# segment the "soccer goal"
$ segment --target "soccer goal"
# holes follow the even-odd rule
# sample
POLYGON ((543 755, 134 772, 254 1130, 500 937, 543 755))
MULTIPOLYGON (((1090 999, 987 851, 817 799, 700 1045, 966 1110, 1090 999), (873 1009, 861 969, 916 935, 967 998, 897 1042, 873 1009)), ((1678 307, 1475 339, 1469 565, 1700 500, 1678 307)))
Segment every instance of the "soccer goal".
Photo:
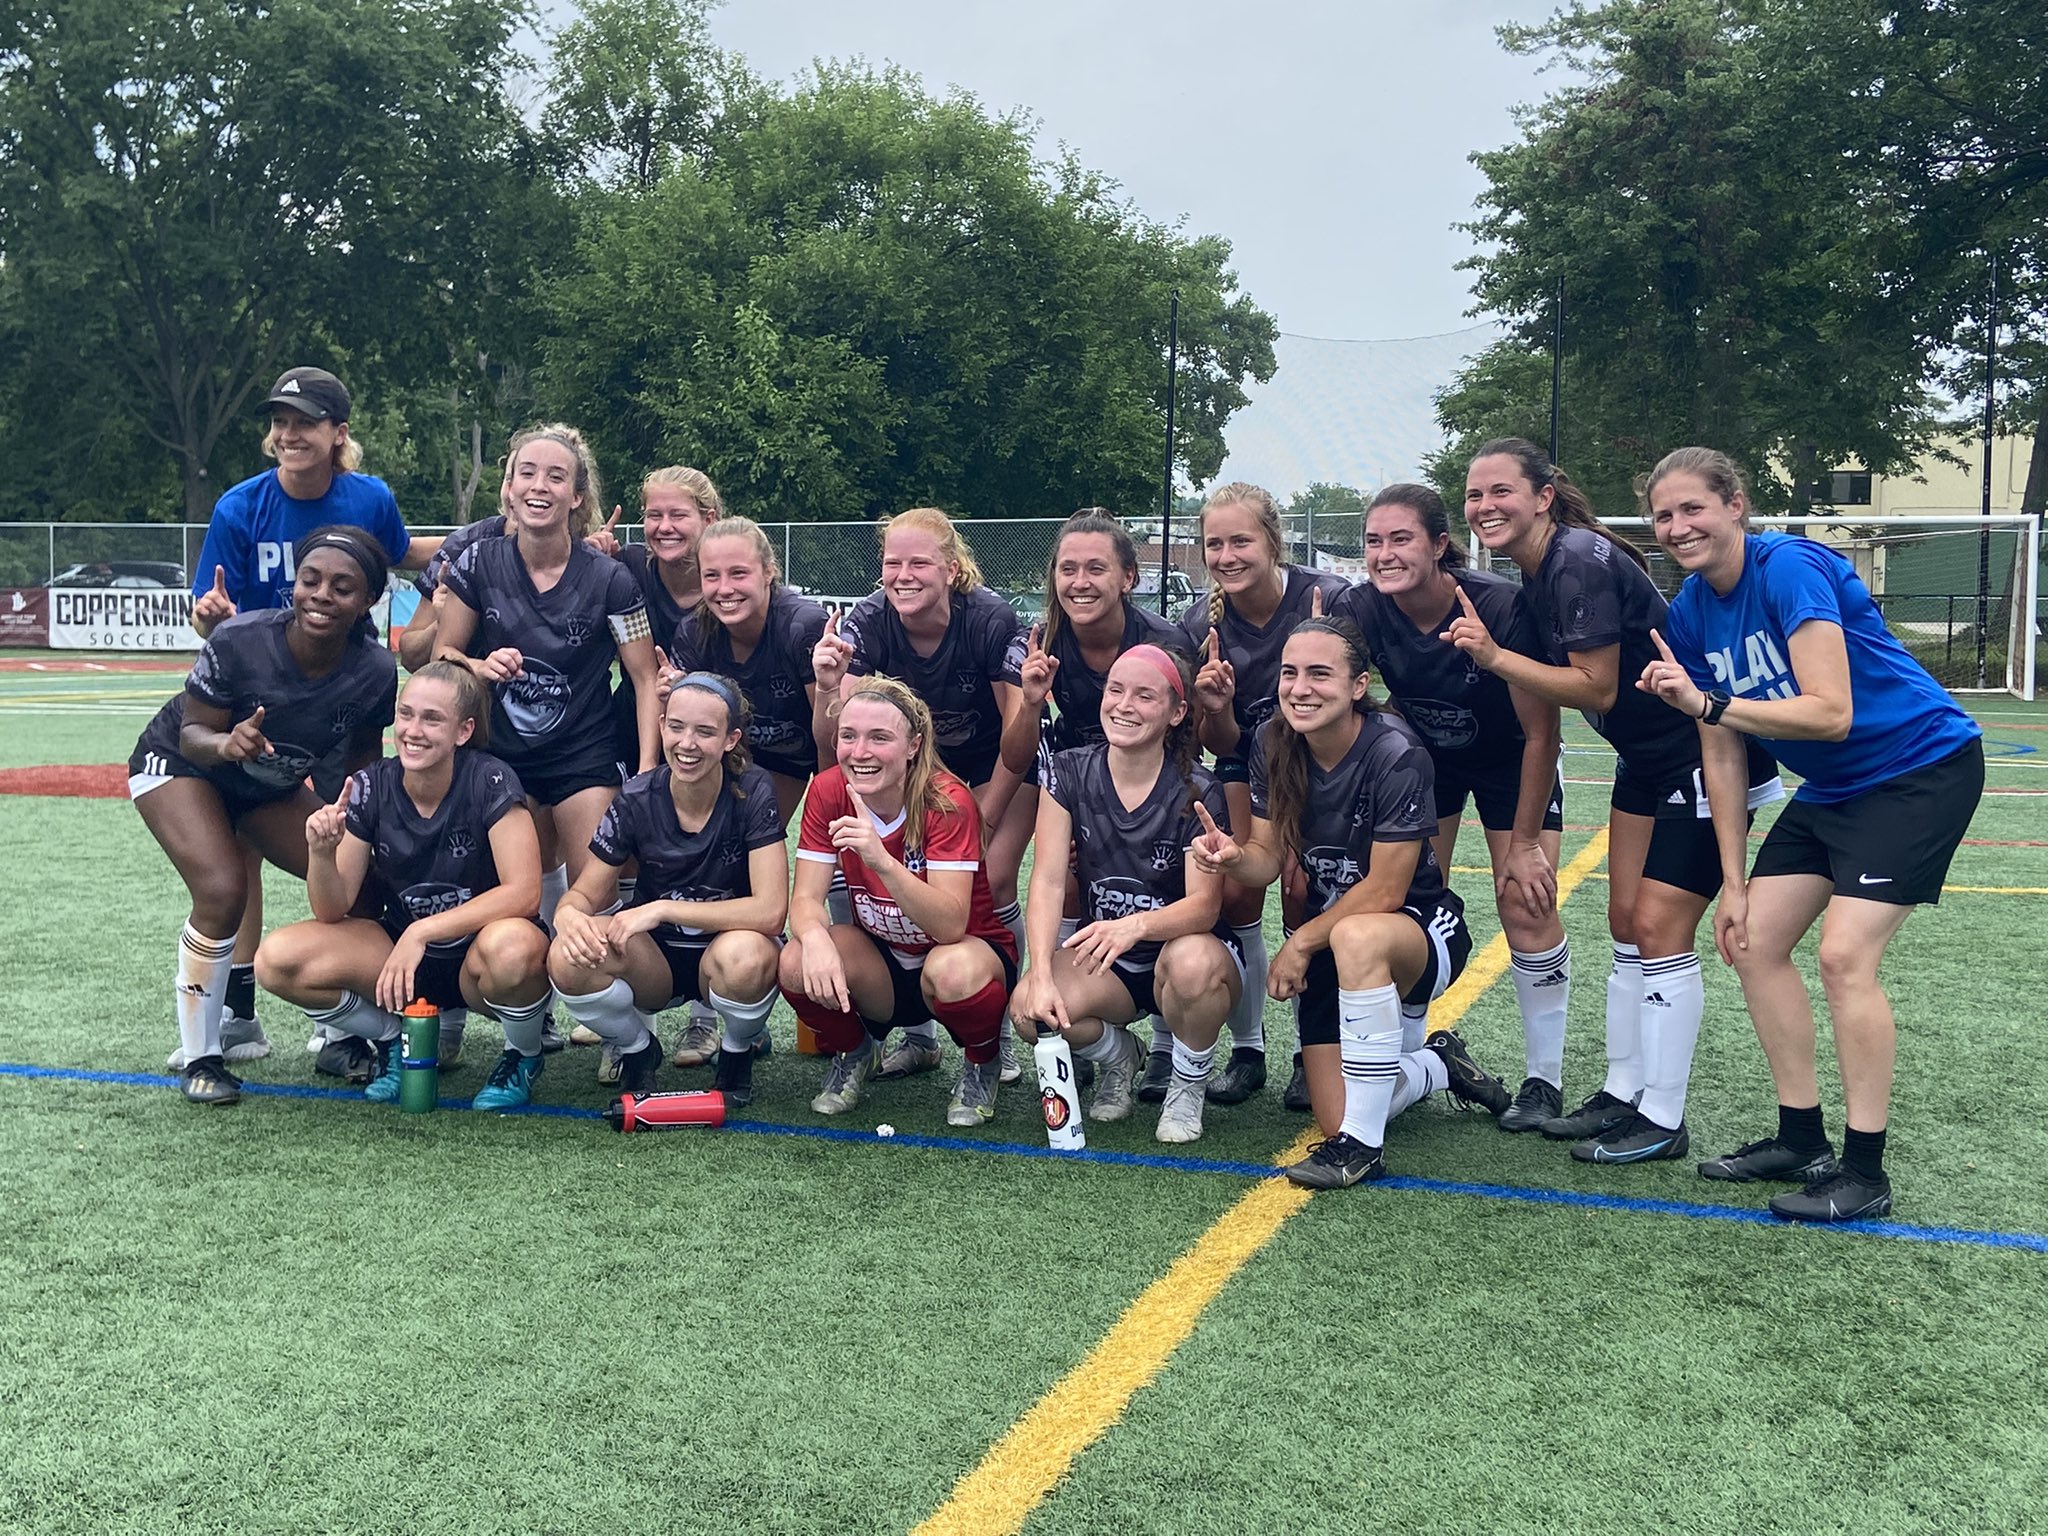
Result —
MULTIPOLYGON (((2024 700, 2033 700, 2040 625, 2041 542, 2039 520, 2018 514, 1954 514, 1845 518, 1838 508, 1806 517, 1752 516, 1751 526, 1803 534, 1841 552, 1870 589, 1890 629, 1945 689, 1958 694, 2008 692, 2024 700)), ((1646 553, 1655 579, 1666 594, 1675 592, 1684 574, 1656 545, 1647 518, 1602 519, 1646 553)))

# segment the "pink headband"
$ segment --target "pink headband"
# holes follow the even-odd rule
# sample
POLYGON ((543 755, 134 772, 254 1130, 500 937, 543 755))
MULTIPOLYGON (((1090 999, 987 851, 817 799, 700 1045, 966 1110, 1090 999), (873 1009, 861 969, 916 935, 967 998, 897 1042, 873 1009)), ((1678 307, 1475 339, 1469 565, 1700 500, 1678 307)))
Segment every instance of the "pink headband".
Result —
POLYGON ((1158 669, 1165 677, 1176 698, 1184 699, 1183 682, 1178 668, 1166 651, 1155 645, 1147 643, 1132 647, 1124 653, 1125 657, 1143 660, 1158 669))

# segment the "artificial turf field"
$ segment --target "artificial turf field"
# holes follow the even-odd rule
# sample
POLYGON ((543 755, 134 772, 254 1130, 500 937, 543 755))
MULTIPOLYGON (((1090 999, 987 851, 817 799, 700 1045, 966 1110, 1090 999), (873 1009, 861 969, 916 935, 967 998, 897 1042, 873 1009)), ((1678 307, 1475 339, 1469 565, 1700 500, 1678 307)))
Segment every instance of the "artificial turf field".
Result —
MULTIPOLYGON (((182 887, 122 799, 0 793, 0 844, 8 849, 0 1036, 0 1532, 1096 1531, 2030 1531, 2048 1521, 2048 1211, 2041 933, 2048 895, 2048 710, 2002 698, 1970 701, 1987 728, 1990 786, 1941 906, 1908 923, 1885 970, 1902 1027, 1890 1166, 1898 1219, 1874 1230, 1800 1230, 1757 1218, 1771 1189, 1706 1184, 1688 1162, 1596 1171, 1549 1144, 1426 1103, 1390 1128, 1388 1184, 1310 1198, 1258 1175, 1303 1129, 1277 1097, 1211 1113, 1188 1157, 1155 1157, 1151 1111, 1090 1131, 1087 1159, 1049 1159, 1027 1081, 982 1133, 948 1137, 942 1115, 952 1072, 874 1088, 845 1128, 808 1112, 823 1065, 784 1048, 761 1066, 748 1127, 621 1138, 587 1116, 606 1101, 587 1051, 552 1057, 538 1096, 555 1114, 398 1116, 313 1077, 297 1011, 263 1000, 274 1055, 241 1070, 262 1092, 225 1111, 187 1107, 163 1070, 182 887)), ((179 673, 80 670, 0 671, 0 768, 117 764, 179 673)), ((1730 974, 1714 960, 1688 1118, 1698 1157, 1772 1129, 1771 1084, 1730 974)), ((1606 943, 1600 867, 1564 908, 1577 959, 1567 1100, 1599 1086, 1606 943)), ((1520 1029, 1507 979, 1447 996, 1478 1059, 1518 1081, 1520 1029)), ((1567 865, 1602 819, 1611 757, 1570 722, 1567 865)), ((1472 827, 1458 857, 1483 971, 1493 924, 1472 827)), ((479 1019, 447 1096, 478 1087, 495 1038, 479 1019)), ((273 875, 270 921, 304 915, 302 891, 273 875)), ((1271 1008, 1273 1059, 1285 1064, 1287 1011, 1271 1008)), ((1829 1132, 1840 1137, 1839 1092, 1823 1069, 1829 1132)))

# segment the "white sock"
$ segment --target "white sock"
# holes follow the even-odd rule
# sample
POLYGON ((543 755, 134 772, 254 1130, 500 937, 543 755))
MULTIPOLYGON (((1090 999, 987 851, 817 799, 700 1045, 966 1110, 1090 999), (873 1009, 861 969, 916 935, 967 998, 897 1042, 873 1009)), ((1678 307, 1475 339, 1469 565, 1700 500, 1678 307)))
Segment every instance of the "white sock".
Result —
POLYGON ((1613 966, 1607 985, 1606 1046, 1609 1066, 1604 1090, 1619 1100, 1634 1101, 1644 1087, 1641 1029, 1642 970, 1638 951, 1635 945, 1616 943, 1613 948, 1613 966))
POLYGON ((1402 1030, 1401 1041, 1402 1054, 1407 1055, 1421 1051, 1428 1032, 1428 1003, 1411 1004, 1404 1001, 1401 1005, 1402 1030))
POLYGON ((1094 1042, 1074 1047, 1074 1055, 1101 1065, 1114 1061, 1120 1048, 1120 1042, 1115 1038, 1120 1031, 1116 1026, 1106 1026, 1094 1042))
POLYGON ((635 905, 637 897, 637 875, 620 878, 617 883, 617 904, 621 909, 635 905))
POLYGON ((1230 1012, 1225 1023, 1234 1049, 1265 1051, 1264 1013, 1268 967, 1262 920, 1232 928, 1243 949, 1245 960, 1242 994, 1230 1012))
POLYGON ((1212 1069, 1214 1057, 1214 1046, 1200 1051, 1169 1035, 1174 1076, 1185 1081, 1206 1082, 1212 1069))
POLYGON ((631 988, 623 979, 614 979, 605 988, 590 994, 574 994, 559 990, 556 995, 571 1019, 588 1028, 623 1054, 645 1048, 651 1035, 651 1018, 635 1005, 631 988))
POLYGON ((1016 945, 1016 954, 1021 959, 1026 954, 1024 917, 1021 903, 1014 901, 996 909, 995 916, 1010 932, 1016 945))
POLYGON ((216 940, 200 933, 188 921, 181 932, 178 965, 174 983, 174 1001, 181 1043, 187 1062, 221 1054, 220 1025, 234 946, 234 935, 216 940))
POLYGON ((1344 1080, 1344 1113, 1340 1131, 1370 1148, 1382 1147, 1399 1071, 1401 1029, 1399 992, 1391 985, 1365 990, 1339 989, 1338 998, 1341 1061, 1344 1080))
POLYGON ((766 995, 756 1002, 738 1002, 707 988, 706 998, 711 1008, 722 1022, 721 1050, 738 1055, 751 1052, 755 1043, 766 1029, 766 1023, 777 995, 772 985, 766 995))
POLYGON ((543 1021, 556 994, 547 991, 533 1003, 526 1005, 512 1005, 485 999, 486 1008, 499 1020, 508 1046, 527 1057, 538 1055, 542 1049, 543 1021))
POLYGON ((1432 1093, 1449 1087, 1448 1069, 1436 1052, 1427 1049, 1403 1053, 1398 1062, 1400 1077, 1395 1089, 1389 1111, 1389 1119, 1397 1116, 1432 1093))
POLYGON ((1704 999, 1703 975, 1698 955, 1690 953, 1642 961, 1643 989, 1641 1032, 1645 1087, 1639 1111, 1663 1129, 1674 1130, 1682 1123, 1690 1071, 1702 1016, 1704 999))
POLYGON ((1560 1088, 1571 981, 1571 961, 1568 941, 1542 953, 1511 952, 1513 982, 1525 1033, 1526 1074, 1560 1088))
POLYGON ((1153 1014, 1150 1018, 1150 1040, 1149 1051, 1153 1053, 1174 1051, 1176 1041, 1161 1015, 1153 1014))
POLYGON ((568 890, 568 876, 565 863, 543 872, 540 917, 552 926, 559 902, 568 890))
POLYGON ((326 1010, 307 1010, 308 1018, 324 1032, 353 1035, 375 1043, 396 1038, 403 1030, 402 1016, 384 1009, 355 993, 344 992, 338 1005, 326 1010))

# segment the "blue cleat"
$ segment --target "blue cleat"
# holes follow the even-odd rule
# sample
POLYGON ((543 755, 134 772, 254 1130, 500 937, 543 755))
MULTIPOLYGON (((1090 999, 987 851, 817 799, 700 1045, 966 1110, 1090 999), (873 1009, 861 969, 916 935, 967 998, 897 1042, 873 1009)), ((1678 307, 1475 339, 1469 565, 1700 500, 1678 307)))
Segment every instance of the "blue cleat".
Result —
POLYGON ((376 1055, 373 1076, 365 1089, 365 1099, 377 1103, 396 1103, 400 1094, 402 1047, 402 1036, 395 1036, 388 1040, 372 1042, 376 1055))
POLYGON ((544 1055, 523 1056, 513 1049, 506 1049, 494 1065, 483 1088, 473 1097, 472 1108, 486 1111, 502 1111, 526 1107, 532 1100, 532 1085, 543 1070, 544 1055))

